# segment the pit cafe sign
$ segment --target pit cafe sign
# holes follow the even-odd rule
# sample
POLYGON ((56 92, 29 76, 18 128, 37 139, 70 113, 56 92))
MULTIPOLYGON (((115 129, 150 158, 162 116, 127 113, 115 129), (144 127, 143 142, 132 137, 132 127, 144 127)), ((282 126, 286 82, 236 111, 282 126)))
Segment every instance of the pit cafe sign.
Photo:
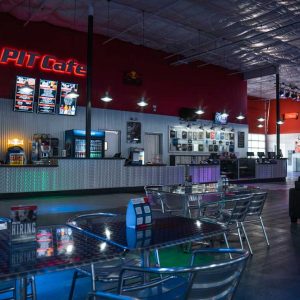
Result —
POLYGON ((0 54, 0 64, 12 64, 16 66, 30 69, 35 68, 37 65, 41 71, 45 71, 63 74, 73 75, 82 77, 86 76, 86 65, 80 64, 74 59, 63 60, 59 59, 52 55, 45 54, 41 54, 36 52, 15 49, 7 47, 2 47, 0 54))

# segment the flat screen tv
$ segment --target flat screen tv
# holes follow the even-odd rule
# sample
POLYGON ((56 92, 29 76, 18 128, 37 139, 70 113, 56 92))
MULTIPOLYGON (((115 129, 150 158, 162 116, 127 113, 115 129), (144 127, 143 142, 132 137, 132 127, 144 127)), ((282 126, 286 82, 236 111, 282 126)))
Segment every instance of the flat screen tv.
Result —
POLYGON ((214 123, 220 125, 226 125, 228 121, 228 115, 226 114, 221 113, 223 112, 216 112, 215 115, 214 119, 214 123))

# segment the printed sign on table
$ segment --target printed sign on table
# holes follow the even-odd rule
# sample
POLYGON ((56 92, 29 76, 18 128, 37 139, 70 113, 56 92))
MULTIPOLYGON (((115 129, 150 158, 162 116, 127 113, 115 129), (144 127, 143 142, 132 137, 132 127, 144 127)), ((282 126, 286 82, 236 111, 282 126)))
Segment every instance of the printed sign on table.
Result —
POLYGON ((127 227, 136 228, 142 228, 152 224, 152 217, 151 208, 148 202, 148 198, 144 197, 146 198, 141 198, 131 199, 128 204, 127 208, 126 219, 126 225, 127 227))
POLYGON ((21 76, 17 76, 16 81, 15 99, 14 106, 14 111, 29 112, 33 112, 34 110, 34 101, 35 87, 36 79, 34 78, 25 77, 21 76))
POLYGON ((33 205, 29 206, 11 206, 11 242, 14 243, 14 242, 19 243, 32 241, 36 241, 36 230, 37 210, 37 206, 33 205))

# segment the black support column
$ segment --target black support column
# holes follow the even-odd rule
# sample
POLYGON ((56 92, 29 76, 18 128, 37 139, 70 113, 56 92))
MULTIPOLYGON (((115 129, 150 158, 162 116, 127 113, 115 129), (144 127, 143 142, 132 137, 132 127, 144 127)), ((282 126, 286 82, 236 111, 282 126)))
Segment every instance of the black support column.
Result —
POLYGON ((279 83, 280 77, 279 79, 279 74, 277 71, 276 76, 276 153, 279 158, 280 150, 280 126, 278 123, 278 122, 281 118, 280 117, 280 102, 279 87, 279 83))
POLYGON ((87 60, 87 84, 86 105, 86 158, 90 158, 91 133, 91 114, 92 92, 92 75, 93 53, 93 18, 94 12, 92 3, 89 3, 88 12, 88 27, 87 60))

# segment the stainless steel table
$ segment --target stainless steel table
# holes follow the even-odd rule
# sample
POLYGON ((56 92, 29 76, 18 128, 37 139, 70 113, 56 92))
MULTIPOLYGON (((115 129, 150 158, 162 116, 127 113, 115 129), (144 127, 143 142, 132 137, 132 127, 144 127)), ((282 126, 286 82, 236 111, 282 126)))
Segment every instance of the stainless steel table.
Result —
POLYGON ((52 229, 53 235, 53 251, 45 255, 41 255, 40 248, 37 242, 23 243, 18 245, 10 243, 9 238, 9 230, 0 230, 0 280, 15 279, 20 281, 20 287, 17 291, 18 299, 26 300, 27 280, 28 276, 43 273, 53 272, 81 266, 88 265, 92 263, 108 261, 124 254, 124 249, 110 245, 103 247, 99 247, 99 241, 89 237, 71 229, 64 224, 60 226, 46 226, 52 229), (62 229, 67 230, 71 230, 70 235, 72 238, 65 243, 57 240, 56 231, 62 229))
POLYGON ((162 194, 169 194, 179 196, 181 196, 184 202, 184 216, 188 216, 188 207, 189 202, 194 197, 198 197, 200 204, 204 203, 206 206, 210 202, 217 202, 216 199, 210 199, 204 196, 213 196, 211 195, 219 196, 221 200, 227 196, 236 195, 240 193, 253 193, 258 191, 258 188, 250 186, 239 185, 233 184, 235 185, 230 185, 225 189, 220 189, 216 183, 210 183, 208 184, 196 184, 189 186, 175 185, 152 187, 147 188, 148 191, 162 194), (206 200, 204 202, 204 198, 207 198, 206 200))
POLYGON ((123 214, 111 214, 110 216, 98 214, 90 214, 78 216, 70 219, 67 225, 86 236, 92 237, 101 242, 115 246, 125 250, 138 250, 141 252, 144 266, 149 266, 149 253, 151 249, 158 249, 195 241, 200 241, 204 239, 222 234, 226 231, 223 226, 203 221, 195 220, 188 218, 153 212, 153 224, 142 229, 126 228, 126 216, 123 214))

